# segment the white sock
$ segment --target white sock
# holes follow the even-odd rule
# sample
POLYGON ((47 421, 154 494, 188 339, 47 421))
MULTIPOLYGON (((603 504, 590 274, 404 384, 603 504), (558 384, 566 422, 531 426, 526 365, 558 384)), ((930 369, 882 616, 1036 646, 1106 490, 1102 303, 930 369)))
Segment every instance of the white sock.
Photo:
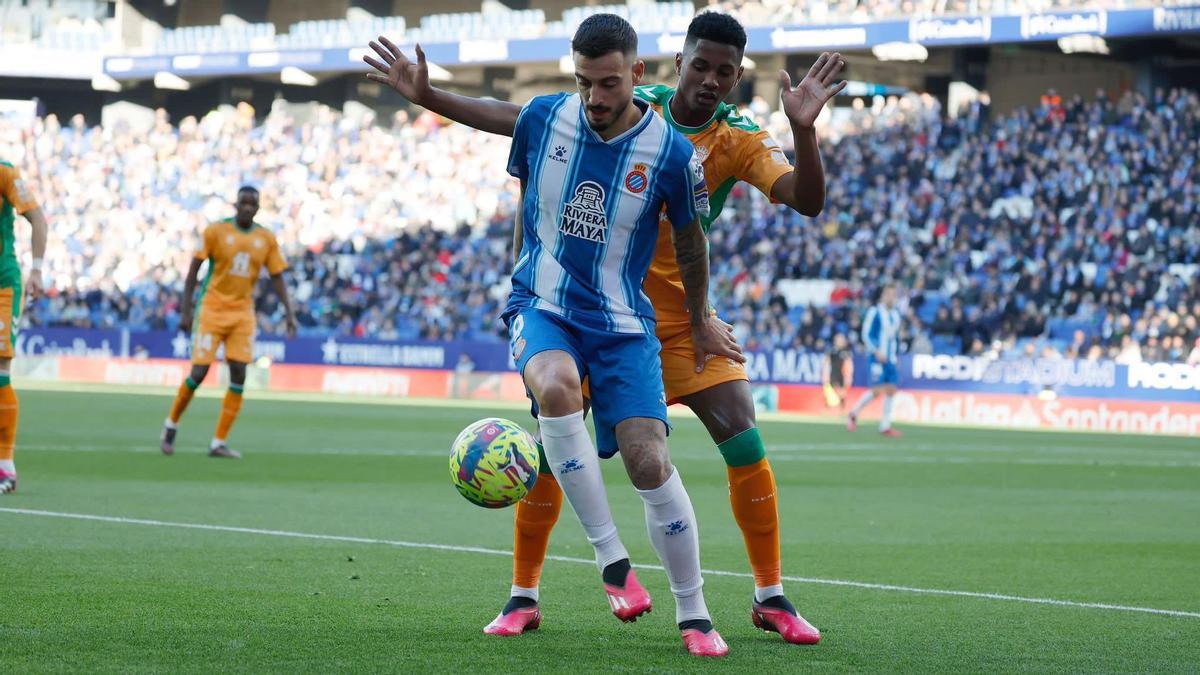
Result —
POLYGON ((610 564, 629 557, 628 553, 621 542, 609 508, 598 455, 585 426, 583 411, 556 418, 538 416, 545 455, 562 490, 581 523, 589 541, 595 549, 597 563, 601 571, 610 564))
POLYGON ((884 400, 883 405, 883 412, 880 424, 880 431, 886 431, 891 428, 894 403, 894 395, 887 395, 884 400))
POLYGON ((527 588, 513 584, 511 588, 511 597, 520 597, 532 599, 535 603, 539 601, 539 587, 527 588))
POLYGON ((692 504, 677 470, 673 468, 672 474, 665 483, 654 489, 637 491, 644 501, 647 529, 652 543, 667 573, 672 592, 676 599, 676 623, 696 619, 710 620, 710 616, 703 597, 699 549, 698 528, 692 504))
POLYGON ((783 595, 784 592, 782 584, 779 584, 766 587, 756 587, 754 592, 755 600, 758 602, 762 602, 772 597, 783 595))
POLYGON ((169 417, 164 420, 164 426, 169 429, 175 430, 178 428, 176 423, 169 418, 169 417))
POLYGON ((853 416, 859 415, 864 408, 875 398, 875 393, 873 390, 867 392, 852 409, 851 414, 853 416))
POLYGON ((219 439, 214 437, 210 444, 210 449, 216 448, 226 443, 225 439, 219 439))
POLYGON ((15 464, 14 460, 8 459, 10 460, 0 460, 0 469, 6 473, 11 474, 16 474, 15 464))

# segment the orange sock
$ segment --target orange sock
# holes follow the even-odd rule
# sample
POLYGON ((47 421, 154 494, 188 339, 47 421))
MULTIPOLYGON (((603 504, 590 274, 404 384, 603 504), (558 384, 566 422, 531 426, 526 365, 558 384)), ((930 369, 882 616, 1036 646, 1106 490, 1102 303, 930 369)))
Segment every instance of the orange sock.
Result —
POLYGON ((538 587, 551 533, 559 517, 563 503, 563 491, 542 459, 542 469, 532 490, 517 504, 514 533, 513 585, 531 589, 538 587))
POLYGON ((3 383, 0 387, 0 462, 12 463, 14 457, 19 408, 19 402, 14 389, 7 381, 8 377, 3 375, 0 379, 3 383))
POLYGON ((221 441, 226 440, 241 408, 243 397, 243 387, 231 384, 224 398, 222 408, 214 438, 221 441))
POLYGON ((170 412, 169 417, 172 424, 177 424, 190 403, 199 384, 194 381, 190 376, 180 386, 170 412))
POLYGON ((780 536, 775 477, 765 455, 760 437, 755 427, 721 444, 720 448, 726 459, 732 512, 742 532, 757 589, 781 585, 781 565, 780 536), (742 463, 738 459, 754 461, 742 463))

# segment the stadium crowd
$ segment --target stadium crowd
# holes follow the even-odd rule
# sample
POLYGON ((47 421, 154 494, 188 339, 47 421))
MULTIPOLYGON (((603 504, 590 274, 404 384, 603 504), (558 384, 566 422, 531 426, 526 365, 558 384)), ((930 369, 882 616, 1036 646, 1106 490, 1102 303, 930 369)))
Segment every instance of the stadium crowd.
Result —
MULTIPOLYGON (((1038 107, 992 116, 985 96, 950 117, 927 95, 854 103, 821 122, 828 187, 827 209, 815 220, 795 215, 740 184, 711 233, 714 302, 749 348, 795 347, 822 350, 837 331, 856 337, 865 308, 884 277, 901 281, 906 345, 911 352, 1200 362, 1200 151, 1200 99, 1194 91, 1064 100, 1049 91, 1038 107), (829 280, 834 290, 816 303, 791 305, 779 281, 789 279, 829 280)), ((189 246, 207 221, 231 215, 230 200, 243 182, 261 187, 263 206, 257 219, 278 233, 293 269, 289 276, 303 333, 397 339, 504 339, 496 318, 507 291, 514 189, 503 168, 508 140, 446 124, 431 115, 356 120, 321 109, 303 121, 274 112, 257 124, 252 109, 171 123, 161 114, 152 128, 88 127, 80 120, 41 120, 31 134, 0 120, 0 155, 23 165, 44 199, 54 232, 47 261, 52 293, 32 306, 26 320, 35 326, 107 326, 175 330, 189 246)), ((748 109, 787 146, 786 120, 757 100, 748 109)), ((261 331, 278 332, 283 313, 266 291, 258 306, 261 331)))
POLYGON ((791 24, 809 25, 840 22, 863 23, 886 18, 949 16, 1009 15, 1061 11, 1073 9, 1115 9, 1186 4, 1189 0, 829 0, 825 2, 796 2, 792 0, 697 0, 696 5, 707 9, 714 9, 734 14, 747 26, 767 26, 791 24))

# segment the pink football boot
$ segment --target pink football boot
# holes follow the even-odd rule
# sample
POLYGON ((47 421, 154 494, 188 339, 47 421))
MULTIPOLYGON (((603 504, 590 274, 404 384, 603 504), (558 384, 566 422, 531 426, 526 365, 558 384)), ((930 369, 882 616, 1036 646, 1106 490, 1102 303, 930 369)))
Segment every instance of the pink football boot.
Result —
POLYGON ((484 628, 484 634, 503 636, 513 636, 520 635, 525 632, 538 629, 542 618, 538 604, 528 607, 516 608, 506 613, 503 612, 484 628))
POLYGON ((630 570, 627 575, 623 586, 617 586, 605 583, 604 588, 614 615, 623 622, 634 622, 639 617, 651 611, 652 602, 648 593, 638 580, 634 571, 630 570))
POLYGON ((711 629, 706 633, 694 628, 688 628, 681 632, 684 643, 689 653, 694 656, 715 657, 722 657, 728 654, 729 648, 721 636, 715 629, 711 629))
POLYGON ((757 628, 770 632, 778 632, 787 643, 810 645, 819 643, 821 637, 819 630, 800 616, 784 609, 769 606, 754 602, 752 606, 752 621, 757 628))

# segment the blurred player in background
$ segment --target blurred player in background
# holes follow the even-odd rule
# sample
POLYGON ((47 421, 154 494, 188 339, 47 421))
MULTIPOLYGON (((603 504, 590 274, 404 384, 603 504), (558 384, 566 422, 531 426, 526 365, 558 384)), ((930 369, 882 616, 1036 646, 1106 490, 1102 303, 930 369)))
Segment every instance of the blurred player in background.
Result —
POLYGON ((892 427, 894 400, 899 381, 898 361, 902 320, 900 312, 896 307, 897 289, 895 283, 886 283, 881 290, 879 302, 868 310, 862 328, 862 341, 868 353, 868 373, 870 390, 858 401, 849 414, 848 429, 853 432, 857 429, 857 419, 864 408, 879 396, 884 396, 883 411, 879 428, 882 435, 898 438, 902 434, 892 427))
POLYGON ((47 239, 48 226, 42 211, 16 166, 0 160, 0 262, 0 494, 11 494, 17 490, 17 474, 14 458, 19 411, 19 402, 11 383, 11 367, 20 317, 24 302, 23 288, 27 288, 30 299, 38 297, 43 289, 42 271, 47 239), (32 261, 27 280, 27 286, 23 286, 21 270, 15 251, 15 224, 17 214, 24 216, 32 227, 31 247, 32 261))
POLYGON ((288 338, 295 337, 297 326, 282 274, 287 268, 274 234, 252 221, 259 208, 259 190, 249 186, 239 189, 235 216, 211 224, 205 229, 200 247, 193 258, 186 277, 181 312, 181 329, 193 333, 191 373, 180 387, 161 434, 161 449, 164 454, 173 454, 180 419, 209 370, 219 347, 224 345, 230 381, 209 451, 211 457, 241 458, 227 443, 228 435, 241 408, 247 365, 252 360, 255 325, 253 292, 263 266, 267 268, 273 288, 285 310, 288 338), (198 317, 193 327, 193 300, 200 268, 206 259, 209 263, 207 276, 200 290, 198 317))
POLYGON ((822 381, 827 403, 831 407, 836 407, 844 411, 847 400, 847 388, 853 380, 853 358, 845 334, 839 333, 834 336, 833 343, 824 356, 823 363, 823 377, 822 381))
MULTIPOLYGON (((647 102, 696 147, 710 191, 711 214, 701 221, 706 231, 716 219, 733 185, 740 180, 747 181, 773 200, 811 217, 821 213, 825 198, 825 180, 814 128, 817 116, 846 83, 837 79, 845 64, 839 53, 821 55, 797 87, 786 72, 780 71, 782 108, 792 125, 797 160, 793 167, 772 137, 723 101, 741 80, 746 34, 739 22, 729 15, 706 11, 696 16, 689 27, 683 52, 676 55, 677 85, 637 86, 635 96, 647 102)), ((752 619, 760 629, 779 632, 787 642, 810 645, 820 640, 819 631, 800 616, 783 592, 776 482, 757 426, 751 388, 741 363, 714 358, 700 374, 694 371, 683 288, 672 248, 670 224, 662 222, 655 254, 644 288, 653 303, 658 322, 656 332, 662 344, 663 379, 669 403, 684 403, 700 417, 726 463, 734 516, 742 532, 755 579, 752 619)), ((512 136, 520 108, 512 103, 467 98, 430 87, 424 53, 416 46, 417 63, 410 62, 392 42, 383 37, 371 46, 387 63, 364 57, 378 72, 367 77, 388 85, 414 103, 459 122, 492 133, 512 136)), ((562 493, 554 480, 540 480, 517 508, 514 553, 513 597, 535 597, 551 531, 561 509, 562 493)))

